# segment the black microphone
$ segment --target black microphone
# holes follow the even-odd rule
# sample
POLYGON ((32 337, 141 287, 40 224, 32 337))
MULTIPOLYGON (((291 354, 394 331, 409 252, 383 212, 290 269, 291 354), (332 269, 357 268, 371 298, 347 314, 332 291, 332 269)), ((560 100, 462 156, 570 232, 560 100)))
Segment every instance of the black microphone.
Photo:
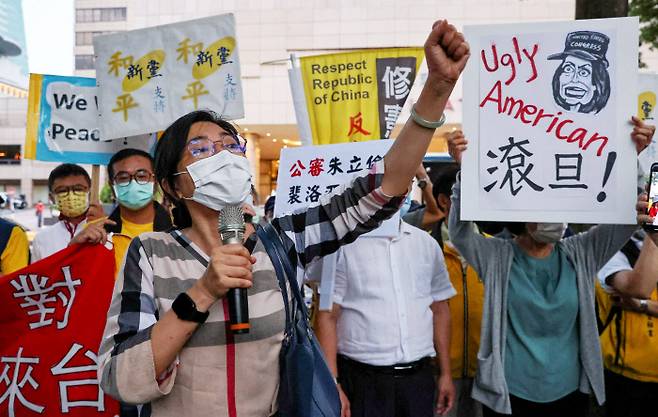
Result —
MULTIPOLYGON (((223 244, 238 244, 243 245, 243 238, 245 230, 245 225, 243 211, 241 205, 233 205, 226 207, 220 211, 219 222, 219 232, 221 240, 223 244)), ((230 322, 229 327, 232 332, 238 334, 248 333, 250 329, 248 306, 248 299, 247 290, 242 288, 234 288, 229 290, 227 294, 229 310, 229 316, 230 322)))

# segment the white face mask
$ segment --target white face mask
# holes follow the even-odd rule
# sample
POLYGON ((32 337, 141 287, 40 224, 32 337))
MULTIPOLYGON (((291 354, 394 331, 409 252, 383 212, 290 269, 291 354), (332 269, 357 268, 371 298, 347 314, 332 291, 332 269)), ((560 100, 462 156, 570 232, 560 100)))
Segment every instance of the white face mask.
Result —
POLYGON ((567 223, 537 223, 537 227, 535 231, 531 232, 528 232, 533 239, 538 242, 543 243, 555 243, 560 241, 566 230, 568 225, 567 223))
MULTIPOLYGON (((245 157, 226 151, 222 151, 214 155, 200 160, 189 165, 186 169, 194 183, 195 189, 192 197, 183 197, 197 202, 213 210, 220 211, 226 206, 239 205, 246 201, 251 192, 251 172, 249 162, 245 157)), ((187 172, 179 172, 174 175, 184 174, 187 172)))

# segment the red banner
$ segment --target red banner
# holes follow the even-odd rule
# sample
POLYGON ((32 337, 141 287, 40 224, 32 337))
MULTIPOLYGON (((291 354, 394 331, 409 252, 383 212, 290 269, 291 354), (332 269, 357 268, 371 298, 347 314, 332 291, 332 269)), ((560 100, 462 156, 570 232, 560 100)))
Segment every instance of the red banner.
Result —
POLYGON ((10 275, 0 277, 0 415, 12 417, 25 416, 118 416, 118 403, 103 393, 97 380, 98 360, 97 352, 103 332, 114 283, 115 263, 113 252, 100 244, 70 247, 10 275))

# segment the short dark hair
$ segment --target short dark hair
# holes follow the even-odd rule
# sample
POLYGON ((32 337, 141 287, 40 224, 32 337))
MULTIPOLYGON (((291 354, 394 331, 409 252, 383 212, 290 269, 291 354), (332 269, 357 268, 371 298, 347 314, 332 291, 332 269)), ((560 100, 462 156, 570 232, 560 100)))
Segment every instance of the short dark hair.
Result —
POLYGON ((170 189, 174 189, 175 174, 178 170, 177 166, 187 143, 187 138, 191 126, 198 122, 209 122, 215 124, 229 133, 237 135, 237 130, 231 123, 223 119, 213 111, 207 110, 199 110, 184 115, 171 124, 164 132, 156 147, 154 162, 154 169, 157 181, 166 196, 175 206, 172 211, 175 227, 179 229, 189 227, 193 224, 184 202, 176 196, 167 192, 163 184, 167 184, 170 189))
POLYGON ((445 170, 443 172, 433 183, 433 187, 432 191, 435 200, 438 201, 439 194, 443 194, 450 197, 454 183, 456 182, 456 178, 459 171, 459 166, 455 164, 455 166, 452 166, 445 170))
POLYGON ((54 169, 51 172, 48 179, 48 188, 51 193, 53 190, 53 185, 55 180, 66 177, 73 176, 83 176, 85 179, 89 187, 91 187, 91 179, 89 175, 85 169, 78 165, 70 163, 65 163, 58 166, 54 169))
POLYGON ((107 167, 108 173, 108 178, 112 181, 115 174, 113 165, 121 161, 133 156, 138 156, 143 157, 149 160, 151 165, 152 170, 154 167, 154 159, 149 153, 139 149, 130 148, 126 148, 121 150, 113 155, 108 163, 107 167))

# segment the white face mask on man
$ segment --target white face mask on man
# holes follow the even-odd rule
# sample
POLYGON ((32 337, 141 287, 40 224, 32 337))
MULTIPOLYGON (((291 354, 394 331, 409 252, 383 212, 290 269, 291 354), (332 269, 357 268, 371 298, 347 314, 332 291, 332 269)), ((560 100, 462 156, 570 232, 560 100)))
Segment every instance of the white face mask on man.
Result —
POLYGON ((536 230, 532 231, 528 231, 529 235, 536 241, 542 243, 555 243, 560 241, 566 230, 568 225, 567 223, 537 223, 536 230))
POLYGON ((251 192, 251 172, 249 162, 244 156, 237 155, 227 151, 222 151, 214 155, 200 160, 193 163, 186 168, 187 172, 178 172, 173 175, 189 174, 194 183, 195 189, 192 196, 182 198, 195 201, 213 210, 220 211, 226 206, 239 205, 246 201, 251 192))

